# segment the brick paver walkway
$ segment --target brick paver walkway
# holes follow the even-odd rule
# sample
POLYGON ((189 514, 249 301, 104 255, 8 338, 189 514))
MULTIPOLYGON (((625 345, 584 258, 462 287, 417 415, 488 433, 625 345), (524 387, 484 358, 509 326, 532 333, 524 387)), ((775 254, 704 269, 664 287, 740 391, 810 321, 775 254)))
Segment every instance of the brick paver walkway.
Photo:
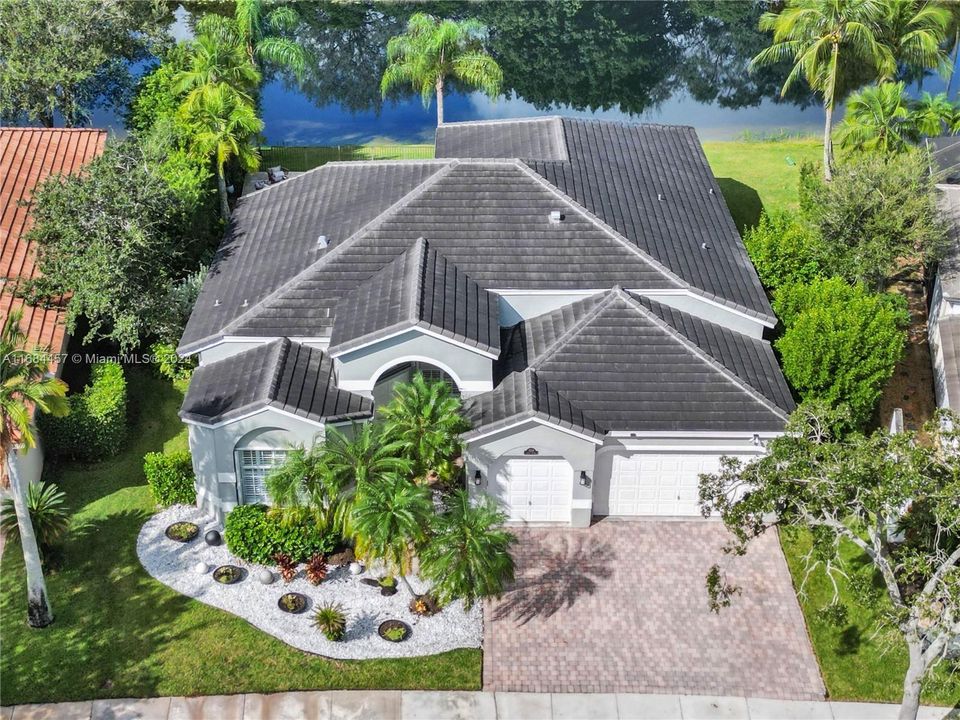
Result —
POLYGON ((720 550, 727 536, 722 524, 712 521, 603 521, 587 529, 531 528, 517 530, 517 583, 504 597, 485 606, 484 689, 496 691, 561 692, 621 692, 752 696, 804 700, 824 699, 824 688, 777 537, 772 533, 754 542, 744 558, 725 557, 720 550), (705 576, 713 562, 728 566, 727 580, 743 587, 742 595, 718 615, 707 608, 705 576))

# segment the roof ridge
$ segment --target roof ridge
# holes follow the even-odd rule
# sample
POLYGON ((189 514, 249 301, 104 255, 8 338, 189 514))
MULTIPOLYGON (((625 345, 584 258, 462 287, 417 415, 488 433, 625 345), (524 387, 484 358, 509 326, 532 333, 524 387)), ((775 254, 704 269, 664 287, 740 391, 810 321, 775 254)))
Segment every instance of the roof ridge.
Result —
MULTIPOLYGON (((613 295, 612 291, 606 291, 602 299, 595 304, 587 313, 563 333, 530 364, 527 368, 535 370, 541 366, 574 337, 579 334, 589 321, 593 319, 601 310, 609 305, 612 300, 613 295)), ((582 299, 595 298, 596 294, 582 299)))
POLYGON ((476 120, 468 120, 449 122, 445 122, 438 126, 438 130, 442 128, 451 127, 473 125, 492 125, 499 124, 520 123, 539 122, 555 120, 563 120, 565 116, 558 114, 553 115, 531 116, 512 118, 496 118, 476 120))
POLYGON ((358 239, 382 222, 389 216, 394 214, 420 195, 459 164, 459 160, 451 159, 440 169, 369 221, 322 256, 297 273, 248 309, 236 317, 219 331, 224 333, 237 326, 241 321, 250 317, 267 302, 297 284, 316 269, 326 264, 330 258, 342 255, 343 248, 352 246, 358 239))
POLYGON ((618 298, 623 300, 640 314, 666 332, 678 342, 694 352, 702 361, 715 368, 729 380, 747 392, 777 414, 786 419, 788 415, 786 411, 697 344, 645 306, 623 289, 618 286, 613 290, 618 298))
POLYGON ((267 404, 274 402, 277 398, 281 378, 293 343, 289 338, 283 338, 275 342, 278 344, 278 356, 274 360, 275 366, 271 374, 264 374, 264 377, 269 378, 266 389, 266 400, 267 404))
MULTIPOLYGON (((561 400, 566 403, 572 408, 576 409, 584 419, 588 420, 595 425, 598 429, 603 429, 605 433, 607 429, 605 425, 595 420, 590 414, 585 411, 576 403, 559 390, 553 388, 549 382, 545 379, 541 378, 535 369, 531 368, 535 388, 538 383, 542 383, 548 394, 553 393, 561 400)), ((539 388, 537 391, 539 399, 539 388)))
POLYGON ((425 280, 428 252, 427 240, 421 235, 403 254, 409 256, 411 263, 405 274, 412 276, 412 284, 408 301, 407 318, 413 325, 421 322, 423 310, 423 291, 425 280))

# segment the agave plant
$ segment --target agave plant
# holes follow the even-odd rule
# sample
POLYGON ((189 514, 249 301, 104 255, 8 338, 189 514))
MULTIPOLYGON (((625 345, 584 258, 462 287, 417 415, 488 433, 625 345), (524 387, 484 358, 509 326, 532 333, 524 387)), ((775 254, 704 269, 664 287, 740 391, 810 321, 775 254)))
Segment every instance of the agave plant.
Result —
POLYGON ((319 607, 314 614, 313 624, 328 640, 336 642, 342 640, 345 633, 347 618, 342 605, 338 604, 332 604, 319 607))
MULTIPOLYGON (((66 496, 55 484, 43 482, 29 485, 27 492, 27 506, 37 539, 41 557, 46 556, 54 545, 65 533, 69 524, 69 516, 65 506, 66 496)), ((19 542, 19 527, 12 497, 3 501, 0 522, 0 531, 12 542, 19 542)))

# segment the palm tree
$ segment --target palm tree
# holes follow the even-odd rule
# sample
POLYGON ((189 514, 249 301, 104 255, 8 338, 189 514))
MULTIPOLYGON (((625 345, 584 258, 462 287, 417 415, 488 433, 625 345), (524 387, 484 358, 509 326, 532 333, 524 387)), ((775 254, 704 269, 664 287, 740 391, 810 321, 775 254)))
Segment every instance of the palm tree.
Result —
POLYGON ((875 67, 880 78, 892 77, 897 67, 891 50, 879 41, 879 24, 884 15, 884 4, 876 0, 792 0, 780 13, 763 13, 759 29, 773 32, 773 44, 754 57, 751 65, 760 66, 790 60, 794 63, 782 87, 781 96, 802 76, 811 87, 822 95, 825 112, 823 164, 825 180, 832 180, 832 130, 834 107, 841 94, 838 81, 842 62, 860 62, 875 67))
POLYGON ((305 52, 299 44, 283 35, 297 27, 299 20, 297 12, 288 5, 276 6, 267 11, 264 0, 236 0, 233 19, 214 14, 205 15, 197 24, 197 30, 201 33, 218 36, 243 48, 248 60, 255 64, 265 62, 290 69, 299 77, 303 72, 305 65, 305 52))
POLYGON ((870 86, 852 95, 846 103, 846 115, 840 127, 841 146, 857 150, 874 150, 885 154, 901 152, 919 138, 914 116, 904 95, 904 82, 897 82, 870 86))
POLYGON ((433 510, 431 494, 427 488, 410 483, 407 478, 392 473, 368 484, 354 506, 352 514, 352 524, 356 534, 356 550, 361 557, 370 557, 384 561, 391 570, 397 573, 412 596, 417 597, 406 577, 411 565, 414 545, 423 539, 433 510))
POLYGON ((901 71, 901 78, 930 69, 935 69, 945 76, 949 70, 949 58, 944 46, 952 21, 951 11, 941 4, 924 0, 885 0, 885 16, 881 24, 882 42, 888 46, 901 71))
POLYGON ((189 63, 187 68, 175 76, 175 93, 187 93, 185 104, 191 108, 197 108, 202 100, 217 87, 223 84, 227 85, 246 101, 252 102, 252 93, 262 78, 256 67, 247 57, 236 35, 225 36, 219 33, 201 33, 189 45, 189 63))
POLYGON ((957 131, 960 120, 960 114, 955 104, 950 102, 946 93, 940 93, 933 95, 925 91, 920 99, 912 104, 911 112, 915 126, 920 134, 929 137, 934 137, 957 131))
POLYGON ((205 88, 192 105, 189 96, 182 109, 185 125, 188 129, 192 149, 199 155, 213 159, 219 191, 221 216, 226 222, 230 217, 225 171, 226 163, 235 157, 244 169, 252 171, 259 167, 259 153, 250 143, 250 138, 263 129, 263 122, 258 118, 252 102, 226 83, 219 83, 205 88))
POLYGON ((397 383, 394 387, 394 398, 379 410, 386 437, 399 444, 405 457, 412 462, 414 477, 426 478, 446 462, 454 458, 461 450, 460 435, 471 427, 461 413, 461 401, 452 393, 448 384, 441 381, 427 382, 422 373, 417 372, 410 383, 397 383))
POLYGON ((450 496, 445 512, 434 517, 430 537, 419 553, 421 575, 433 582, 433 593, 442 604, 461 597, 468 609, 480 598, 502 594, 506 584, 514 579, 514 562, 509 550, 517 538, 501 526, 507 518, 488 495, 480 495, 473 503, 465 490, 459 489, 450 496))
POLYGON ((16 310, 9 314, 0 332, 0 431, 0 452, 6 472, 4 480, 9 484, 19 528, 19 539, 23 553, 27 579, 27 613, 29 626, 37 628, 44 627, 53 622, 53 614, 48 598, 36 536, 29 513, 27 491, 19 472, 17 452, 27 452, 37 444, 32 420, 34 411, 60 416, 66 415, 70 411, 65 395, 68 387, 60 380, 50 376, 46 353, 40 348, 27 348, 27 335, 21 330, 22 310, 16 310))
POLYGON ((437 18, 428 14, 416 13, 410 17, 405 33, 390 39, 387 45, 388 65, 381 79, 381 92, 384 97, 395 86, 409 84, 420 93, 424 107, 428 107, 434 94, 437 98, 437 124, 443 124, 443 97, 445 81, 448 77, 479 89, 493 99, 499 94, 502 81, 502 71, 498 64, 484 49, 485 27, 475 19, 459 21, 437 18))

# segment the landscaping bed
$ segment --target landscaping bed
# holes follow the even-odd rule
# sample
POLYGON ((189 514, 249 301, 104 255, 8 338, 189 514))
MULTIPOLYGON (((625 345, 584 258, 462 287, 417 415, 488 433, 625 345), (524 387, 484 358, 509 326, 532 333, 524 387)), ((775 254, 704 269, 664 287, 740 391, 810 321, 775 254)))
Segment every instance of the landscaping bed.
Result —
MULTIPOLYGON (((283 582, 272 567, 275 581, 266 585, 258 580, 259 571, 264 567, 239 560, 223 545, 211 546, 203 541, 203 534, 219 527, 194 506, 174 506, 155 515, 144 524, 137 540, 137 553, 143 566, 151 576, 180 593, 243 618, 265 632, 300 650, 338 659, 362 659, 423 656, 460 648, 478 648, 482 639, 482 610, 478 602, 468 612, 458 600, 429 617, 412 612, 410 592, 399 582, 395 594, 384 594, 364 581, 377 580, 383 573, 367 571, 354 576, 347 567, 331 568, 326 578, 316 586, 307 581, 302 565, 292 582, 283 582), (346 631, 341 641, 330 641, 312 625, 314 608, 342 604, 347 616, 346 631), (164 531, 175 522, 192 522, 201 527, 201 533, 193 542, 181 543, 166 539, 164 531), (380 625, 391 620, 405 622, 412 630, 401 642, 384 640, 378 633, 380 625), (245 571, 243 579, 228 585, 215 582, 212 575, 217 567, 237 565, 245 571), (284 611, 277 602, 286 593, 300 593, 308 599, 305 611, 296 613, 284 611), (202 574, 196 570, 200 562, 208 568, 202 574)), ((428 588, 415 576, 408 577, 415 591, 422 592, 428 588)))

